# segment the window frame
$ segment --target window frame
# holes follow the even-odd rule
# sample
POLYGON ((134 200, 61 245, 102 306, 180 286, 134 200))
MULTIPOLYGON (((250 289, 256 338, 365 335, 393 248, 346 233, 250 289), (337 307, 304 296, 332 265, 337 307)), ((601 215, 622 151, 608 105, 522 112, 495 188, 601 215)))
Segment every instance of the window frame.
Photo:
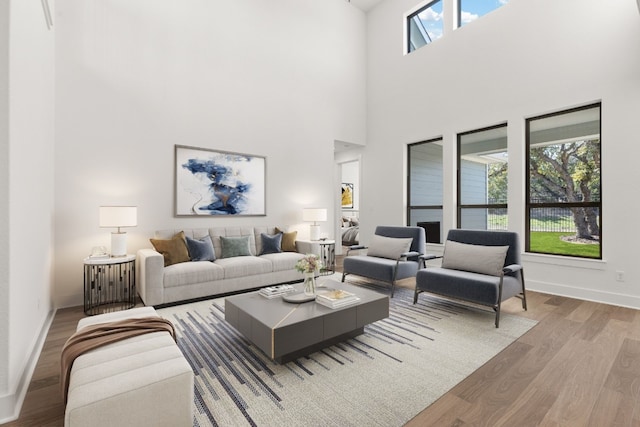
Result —
MULTIPOLYGON (((461 152, 461 140, 463 136, 504 127, 506 129, 508 129, 508 123, 504 122, 499 124, 458 133, 456 137, 457 144, 456 173, 457 188, 456 197, 457 198, 456 219, 457 228, 462 228, 462 209, 506 209, 508 213, 508 199, 507 203, 493 204, 461 204, 462 198, 461 152)), ((504 149, 508 151, 508 146, 504 149)))
MULTIPOLYGON (((413 12, 407 15, 405 22, 406 29, 405 33, 406 41, 406 54, 408 54, 418 50, 423 47, 428 45, 434 42, 436 40, 431 40, 431 37, 426 28, 424 29, 427 36, 430 40, 424 45, 414 49, 412 49, 411 36, 411 22, 414 17, 438 3, 442 3, 443 8, 444 10, 444 2, 447 0, 432 0, 417 9, 413 12)), ((443 29, 444 31, 444 24, 443 29)))
MULTIPOLYGON (((440 205, 412 205, 411 200, 411 189, 412 191, 411 182, 412 175, 411 162, 411 149, 416 146, 425 144, 438 142, 442 144, 444 141, 442 136, 426 140, 413 143, 407 144, 407 174, 406 178, 407 188, 407 197, 406 220, 407 225, 411 225, 412 211, 417 210, 440 210, 444 215, 444 210, 443 199, 440 205)), ((442 179, 444 183, 444 159, 441 159, 442 163, 442 179)), ((439 243, 442 243, 442 233, 440 233, 439 243)), ((440 228, 442 231, 442 221, 440 224, 440 228)))
POLYGON ((561 110, 554 112, 527 118, 525 121, 525 222, 525 245, 524 249, 526 253, 535 254, 541 254, 560 257, 567 257, 585 259, 603 259, 603 237, 602 186, 602 103, 601 101, 582 106, 561 110), (553 202, 531 203, 531 175, 530 171, 531 165, 530 157, 531 143, 531 121, 560 116, 566 114, 596 108, 599 108, 598 116, 599 126, 599 134, 600 178, 599 193, 600 197, 598 202, 553 202), (531 239, 531 210, 539 208, 571 208, 574 207, 593 207, 598 208, 599 224, 599 257, 597 258, 587 256, 531 251, 530 247, 531 239))

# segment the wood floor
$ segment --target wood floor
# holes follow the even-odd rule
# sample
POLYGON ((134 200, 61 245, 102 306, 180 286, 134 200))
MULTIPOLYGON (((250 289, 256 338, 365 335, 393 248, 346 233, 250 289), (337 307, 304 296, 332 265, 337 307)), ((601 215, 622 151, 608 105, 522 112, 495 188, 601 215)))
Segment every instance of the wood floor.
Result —
MULTIPOLYGON (((640 426, 640 311, 561 297, 528 292, 529 311, 523 312, 518 299, 511 299, 502 306, 504 312, 539 320, 539 324, 410 421, 406 426, 640 426)), ((75 329, 78 320, 84 316, 82 307, 59 310, 55 316, 18 420, 4 425, 9 426, 63 426, 64 410, 59 389, 59 357, 62 346, 75 329)), ((407 390, 407 393, 420 393, 420 390, 407 390)), ((402 286, 413 286, 410 279, 402 286)), ((403 396, 391 396, 399 400, 403 396)))

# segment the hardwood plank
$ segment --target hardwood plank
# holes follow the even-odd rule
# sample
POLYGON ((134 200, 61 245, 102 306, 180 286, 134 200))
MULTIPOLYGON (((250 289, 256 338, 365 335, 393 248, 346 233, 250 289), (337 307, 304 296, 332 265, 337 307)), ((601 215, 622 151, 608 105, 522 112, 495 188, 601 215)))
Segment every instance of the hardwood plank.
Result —
MULTIPOLYGON (((407 423, 407 426, 464 426, 468 425, 505 426, 523 425, 558 426, 562 425, 625 426, 640 425, 640 407, 637 403, 640 397, 640 311, 528 291, 528 311, 523 311, 520 300, 512 299, 503 303, 502 312, 540 321, 535 327, 407 423)), ((81 306, 58 311, 51 326, 18 420, 5 426, 63 426, 64 410, 59 390, 59 359, 62 346, 75 330, 78 320, 85 317, 81 306)), ((402 282, 400 286, 412 288, 415 282, 410 279, 402 282)))

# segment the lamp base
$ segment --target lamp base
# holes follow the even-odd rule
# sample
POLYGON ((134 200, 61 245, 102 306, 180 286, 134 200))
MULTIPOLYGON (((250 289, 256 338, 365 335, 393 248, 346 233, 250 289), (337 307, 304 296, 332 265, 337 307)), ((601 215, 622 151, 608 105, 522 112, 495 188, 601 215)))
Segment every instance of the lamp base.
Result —
POLYGON ((310 225, 310 240, 315 241, 320 240, 320 226, 318 225, 310 225))
POLYGON ((127 255, 127 251, 126 246, 127 236, 125 232, 111 232, 111 257, 123 257, 127 255))

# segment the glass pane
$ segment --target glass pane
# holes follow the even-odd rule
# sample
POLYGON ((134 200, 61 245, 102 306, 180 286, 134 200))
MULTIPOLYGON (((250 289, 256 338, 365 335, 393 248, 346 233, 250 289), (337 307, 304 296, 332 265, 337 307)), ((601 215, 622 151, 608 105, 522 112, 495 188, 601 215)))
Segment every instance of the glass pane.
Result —
POLYGON ((529 250, 533 252, 595 258, 601 258, 600 237, 600 220, 599 209, 595 208, 532 208, 530 212, 530 235, 529 250), (576 223, 586 229, 591 238, 578 238, 576 223))
POLYGON ((424 7, 408 17, 407 25, 408 37, 408 51, 411 52, 441 37, 443 33, 442 8, 442 0, 438 0, 424 7))
POLYGON ((494 208, 461 208, 461 228, 465 229, 488 230, 498 230, 507 231, 507 209, 503 208, 498 209, 494 208))
POLYGON ((591 108, 537 119, 529 120, 530 203, 584 202, 600 202, 600 106, 591 108))
POLYGON ((461 27, 498 8, 508 3, 509 0, 460 0, 459 6, 460 14, 460 21, 459 26, 461 27))
POLYGON ((506 125, 459 135, 460 177, 460 205, 481 204, 507 204, 507 182, 508 167, 507 144, 507 128, 506 125))
POLYGON ((426 236, 426 241, 429 243, 442 243, 442 229, 443 213, 442 209, 412 209, 410 212, 410 216, 409 225, 414 226, 420 226, 425 228, 426 236))
POLYGON ((410 185, 409 206, 441 206, 443 203, 443 159, 442 143, 440 139, 439 141, 427 142, 409 146, 410 178, 410 185))

